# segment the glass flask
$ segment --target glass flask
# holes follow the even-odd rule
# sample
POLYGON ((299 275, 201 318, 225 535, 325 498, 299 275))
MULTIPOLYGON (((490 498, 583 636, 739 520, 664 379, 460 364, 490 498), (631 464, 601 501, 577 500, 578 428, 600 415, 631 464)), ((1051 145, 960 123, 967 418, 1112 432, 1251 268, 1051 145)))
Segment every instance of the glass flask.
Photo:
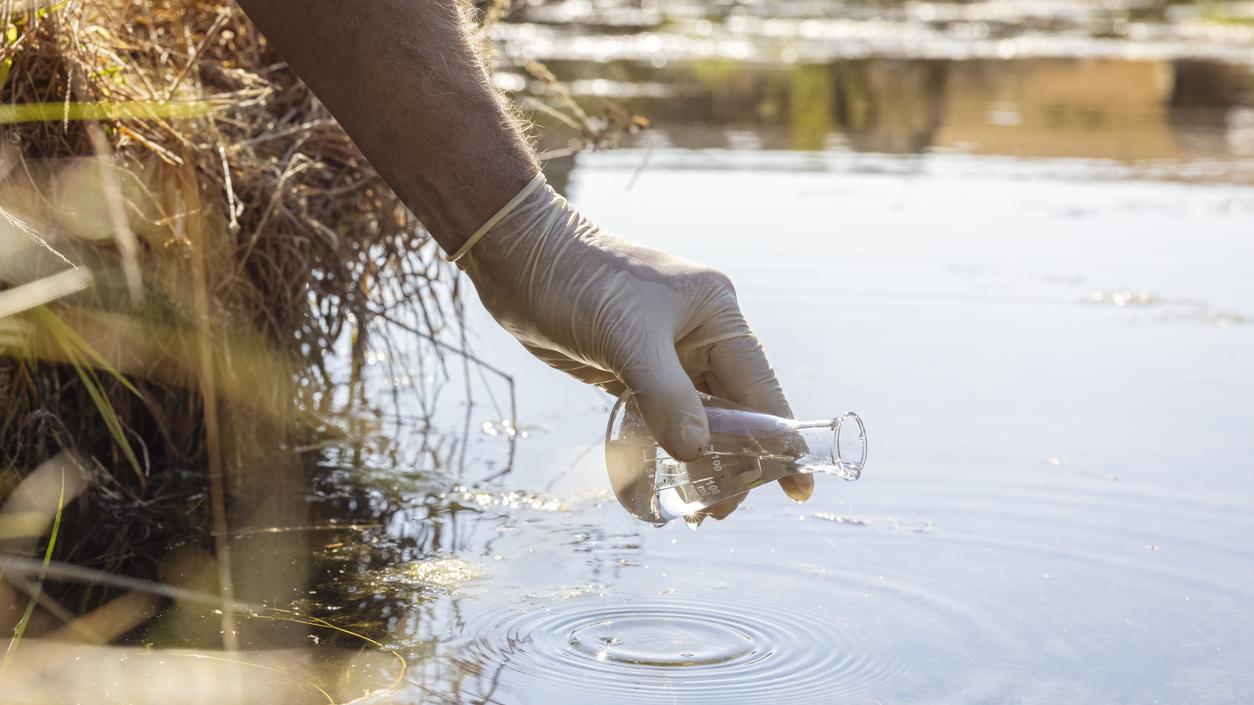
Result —
POLYGON ((691 518, 703 509, 789 475, 804 473, 828 473, 853 481, 859 477, 868 455, 863 420, 851 411, 830 420, 797 421, 751 410, 729 401, 706 394, 700 394, 710 429, 710 443, 696 460, 685 462, 672 458, 657 443, 648 430, 633 395, 629 391, 620 398, 612 410, 606 434, 606 461, 613 490, 621 505, 635 517, 659 526, 679 517, 691 518))

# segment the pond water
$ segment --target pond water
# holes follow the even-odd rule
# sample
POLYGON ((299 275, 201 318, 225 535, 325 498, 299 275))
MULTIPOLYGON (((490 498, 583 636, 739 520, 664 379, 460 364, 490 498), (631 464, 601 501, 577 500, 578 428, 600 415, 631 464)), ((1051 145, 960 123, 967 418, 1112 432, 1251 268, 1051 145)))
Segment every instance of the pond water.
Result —
MULTIPOLYGON (((1054 26, 980 18, 984 31, 1038 50, 1020 58, 990 58, 991 47, 954 40, 958 21, 909 25, 938 41, 893 58, 875 33, 886 19, 786 2, 773 29, 749 15, 657 21, 653 5, 599 5, 599 23, 557 26, 538 15, 501 31, 544 57, 581 95, 625 95, 657 125, 620 150, 553 159, 549 175, 587 215, 616 233, 727 270, 800 418, 821 418, 854 409, 866 420, 872 452, 860 482, 819 476, 812 500, 794 505, 775 487, 761 487, 726 521, 656 529, 627 517, 610 496, 601 443, 612 400, 535 362, 470 301, 468 347, 485 362, 514 376, 517 425, 509 424, 509 390, 497 375, 453 358, 412 372, 446 381, 434 409, 443 426, 398 423, 418 413, 403 382, 384 432, 401 454, 323 453, 325 513, 377 522, 311 540, 329 570, 313 601, 330 620, 378 638, 409 661, 402 684, 372 701, 534 703, 1233 703, 1254 701, 1254 440, 1249 405, 1254 393, 1254 114, 1249 69, 1230 61, 1243 47, 1219 43, 1191 56, 1185 29, 1161 37, 1124 16, 1123 36, 1073 32, 1072 5, 1058 4, 1054 26), (828 50, 853 34, 864 37, 863 50, 844 57, 828 50), (785 62, 777 55, 789 31, 801 37, 785 62), (657 60, 634 51, 673 51, 657 60)), ((993 11, 1001 5, 928 6, 936 13, 993 11)))

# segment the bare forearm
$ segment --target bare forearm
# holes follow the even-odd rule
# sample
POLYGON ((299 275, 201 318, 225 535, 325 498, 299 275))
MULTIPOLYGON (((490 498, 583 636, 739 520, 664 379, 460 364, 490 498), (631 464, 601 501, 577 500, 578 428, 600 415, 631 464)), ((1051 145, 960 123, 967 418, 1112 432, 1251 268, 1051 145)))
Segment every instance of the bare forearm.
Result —
POLYGON ((466 34, 459 0, 238 0, 271 43, 339 121, 387 183, 418 216, 446 251, 454 252, 468 236, 524 186, 539 171, 533 153, 487 83, 488 78, 466 34))

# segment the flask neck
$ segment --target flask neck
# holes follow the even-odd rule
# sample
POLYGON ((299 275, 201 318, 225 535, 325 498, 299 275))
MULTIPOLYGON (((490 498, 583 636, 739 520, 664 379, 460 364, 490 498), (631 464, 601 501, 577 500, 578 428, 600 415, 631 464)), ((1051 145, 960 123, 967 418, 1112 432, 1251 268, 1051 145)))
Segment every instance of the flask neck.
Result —
POLYGON ((857 480, 866 459, 866 447, 865 432, 861 419, 851 412, 834 419, 790 422, 792 429, 799 435, 805 446, 805 453, 793 461, 800 471, 819 472, 837 475, 848 480, 857 480))

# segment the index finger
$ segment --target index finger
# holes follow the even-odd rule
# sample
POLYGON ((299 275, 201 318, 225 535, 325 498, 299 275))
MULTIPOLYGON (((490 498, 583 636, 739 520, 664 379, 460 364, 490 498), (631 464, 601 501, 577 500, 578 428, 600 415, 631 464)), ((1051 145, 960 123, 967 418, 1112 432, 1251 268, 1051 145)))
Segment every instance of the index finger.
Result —
POLYGON ((754 334, 747 332, 743 335, 717 342, 712 345, 709 352, 710 368, 722 389, 726 391, 732 401, 750 408, 789 418, 794 417, 778 380, 765 355, 763 348, 754 334))
MULTIPOLYGON (((744 335, 714 343, 710 349, 710 368, 720 386, 730 396, 730 400, 750 408, 771 413, 786 418, 794 418, 777 377, 770 365, 759 341, 751 332, 744 335)), ((779 485, 793 501, 803 502, 813 494, 814 478, 808 474, 797 474, 780 478, 779 485)))

